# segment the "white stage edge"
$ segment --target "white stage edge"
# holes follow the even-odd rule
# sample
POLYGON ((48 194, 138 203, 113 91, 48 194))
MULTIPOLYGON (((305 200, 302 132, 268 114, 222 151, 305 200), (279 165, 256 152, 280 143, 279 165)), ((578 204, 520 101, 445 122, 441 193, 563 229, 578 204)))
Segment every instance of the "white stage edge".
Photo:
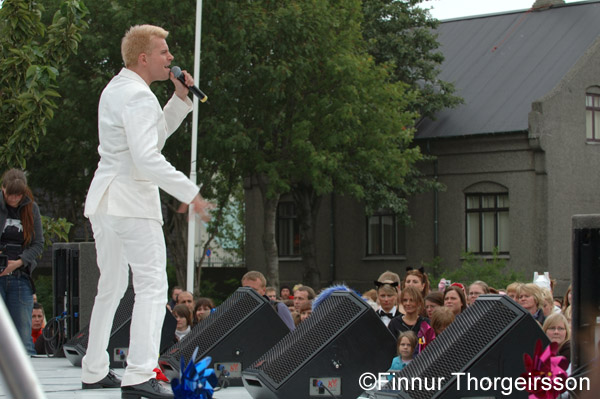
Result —
MULTIPOLYGON (((86 399, 121 399, 121 389, 81 390, 81 368, 75 367, 65 358, 50 358, 43 356, 38 356, 30 359, 47 399, 67 399, 71 398, 86 399)), ((252 399, 244 387, 229 387, 216 392, 212 399, 252 399)), ((0 398, 12 398, 3 375, 0 379, 0 398)), ((124 370, 116 368, 115 372, 121 377, 124 370)))

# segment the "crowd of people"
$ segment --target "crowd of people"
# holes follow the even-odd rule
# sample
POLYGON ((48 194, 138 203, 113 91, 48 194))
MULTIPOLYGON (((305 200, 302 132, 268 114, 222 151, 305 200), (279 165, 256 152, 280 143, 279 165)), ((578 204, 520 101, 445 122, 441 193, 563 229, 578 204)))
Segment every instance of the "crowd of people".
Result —
POLYGON ((409 269, 402 280, 397 273, 385 272, 374 282, 375 288, 363 294, 363 298, 369 302, 383 322, 397 339, 397 357, 393 360, 390 371, 399 371, 424 349, 429 343, 442 333, 461 313, 474 304, 478 297, 488 294, 506 294, 526 310, 552 342, 556 342, 558 346, 558 355, 564 356, 570 363, 571 309, 571 286, 563 296, 553 294, 554 282, 547 275, 536 277, 533 282, 527 283, 516 282, 500 288, 490 287, 485 281, 475 281, 468 285, 457 282, 452 283, 442 278, 436 290, 431 289, 428 277, 424 270, 409 269), (412 353, 407 353, 407 347, 412 348, 412 353))
MULTIPOLYGON (((443 332, 461 313, 474 304, 478 297, 489 294, 502 294, 510 297, 527 311, 551 341, 558 344, 558 354, 564 356, 570 361, 571 313, 571 286, 563 296, 554 294, 554 283, 547 274, 527 283, 515 282, 505 287, 491 287, 484 281, 475 281, 468 285, 442 279, 434 290, 424 269, 408 269, 403 279, 396 273, 387 270, 375 280, 373 289, 364 292, 361 297, 370 304, 382 322, 397 339, 397 352, 390 369, 394 371, 400 370, 423 351, 427 345, 443 332)), ((308 318, 312 312, 312 303, 317 294, 313 288, 300 284, 293 286, 282 285, 279 290, 266 285, 266 279, 260 272, 250 271, 241 278, 242 286, 251 287, 275 306, 278 313, 291 330, 308 318)), ((185 331, 189 331, 190 319, 192 325, 207 317, 215 308, 210 298, 199 298, 194 300, 192 294, 176 286, 172 292, 171 305, 175 314, 180 306, 189 307, 192 318, 182 314, 178 316, 178 336, 185 336, 185 331)))

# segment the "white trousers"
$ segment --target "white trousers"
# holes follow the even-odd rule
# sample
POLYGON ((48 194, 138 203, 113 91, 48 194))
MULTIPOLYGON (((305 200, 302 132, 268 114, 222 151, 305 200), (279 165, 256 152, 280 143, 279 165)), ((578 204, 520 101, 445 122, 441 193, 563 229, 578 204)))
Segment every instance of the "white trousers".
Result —
POLYGON ((94 383, 104 378, 109 372, 109 356, 107 349, 115 312, 128 286, 128 271, 131 266, 135 296, 131 324, 129 350, 126 369, 122 379, 122 386, 135 385, 155 377, 153 369, 157 367, 162 326, 165 314, 168 287, 166 271, 166 252, 163 232, 159 220, 119 217, 98 213, 90 216, 97 252, 97 261, 100 273, 98 290, 90 320, 88 350, 82 361, 82 381, 86 383, 94 383))

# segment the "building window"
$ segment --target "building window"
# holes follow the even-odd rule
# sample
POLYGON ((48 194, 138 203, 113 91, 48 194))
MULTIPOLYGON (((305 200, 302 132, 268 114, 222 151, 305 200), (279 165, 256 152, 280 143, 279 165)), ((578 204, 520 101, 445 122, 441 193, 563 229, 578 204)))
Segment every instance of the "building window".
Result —
POLYGON ((586 95, 586 136, 588 141, 600 141, 600 94, 591 93, 587 92, 586 95))
POLYGON ((501 194, 466 194, 466 251, 476 254, 491 254, 496 246, 500 253, 508 254, 509 250, 509 201, 508 194, 505 193, 501 194))
POLYGON ((295 206, 293 202, 282 202, 278 204, 276 231, 278 250, 278 255, 281 257, 295 257, 300 256, 300 241, 299 226, 295 206))
POLYGON ((405 240, 404 225, 400 222, 395 214, 382 212, 367 218, 367 256, 395 255, 405 255, 405 240))

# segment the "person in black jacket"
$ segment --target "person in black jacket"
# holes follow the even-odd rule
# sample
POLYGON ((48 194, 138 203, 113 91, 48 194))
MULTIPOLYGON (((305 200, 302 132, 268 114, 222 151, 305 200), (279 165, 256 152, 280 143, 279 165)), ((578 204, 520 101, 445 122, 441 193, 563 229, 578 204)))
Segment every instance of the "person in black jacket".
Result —
POLYGON ((31 356, 36 354, 31 334, 34 286, 30 276, 37 264, 37 259, 43 251, 44 241, 42 225, 39 207, 35 202, 24 172, 18 169, 10 169, 2 176, 2 193, 0 200, 0 295, 4 301, 26 350, 31 356))

